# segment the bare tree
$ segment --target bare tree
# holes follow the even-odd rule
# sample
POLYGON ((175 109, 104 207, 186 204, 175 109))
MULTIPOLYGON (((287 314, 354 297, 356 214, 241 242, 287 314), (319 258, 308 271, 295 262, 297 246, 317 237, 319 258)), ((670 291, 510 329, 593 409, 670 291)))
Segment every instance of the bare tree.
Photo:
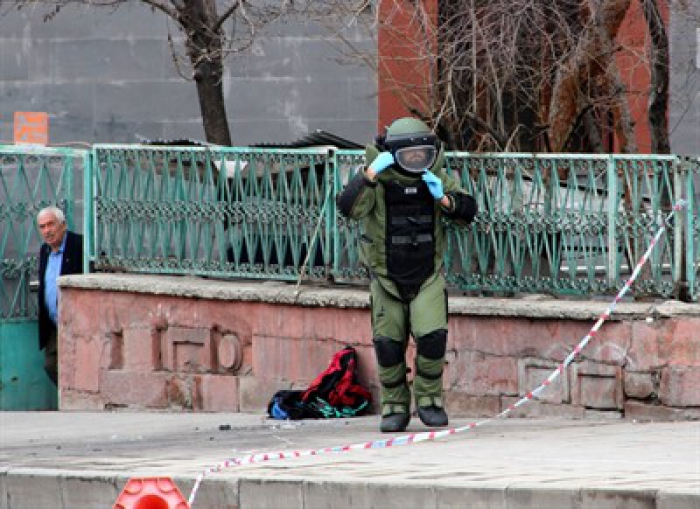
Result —
MULTIPOLYGON (((620 34, 620 26, 631 8, 632 0, 459 0, 432 2, 385 0, 379 3, 373 20, 380 35, 380 56, 373 62, 387 89, 391 90, 406 109, 422 117, 437 128, 452 148, 482 151, 574 151, 603 152, 609 150, 613 134, 620 152, 629 153, 638 151, 629 103, 630 90, 621 77, 617 57, 624 51, 627 64, 646 68, 651 78, 648 89, 634 92, 650 95, 648 119, 653 138, 653 151, 668 153, 668 40, 660 13, 659 0, 642 0, 642 6, 648 29, 647 49, 627 48, 620 34)), ((339 10, 350 3, 338 1, 339 10)))
MULTIPOLYGON (((142 3, 163 14, 173 21, 182 36, 185 54, 183 58, 178 49, 178 38, 169 33, 174 60, 182 77, 193 80, 196 84, 206 140, 212 143, 223 145, 231 145, 231 136, 227 119, 223 90, 224 61, 230 54, 245 51, 268 26, 284 15, 300 10, 300 3, 287 0, 138 0, 142 3)), ((129 0, 57 0, 50 3, 39 0, 11 0, 4 5, 11 3, 18 8, 46 9, 44 19, 48 21, 60 13, 62 7, 68 4, 82 4, 92 8, 118 8, 129 0)))

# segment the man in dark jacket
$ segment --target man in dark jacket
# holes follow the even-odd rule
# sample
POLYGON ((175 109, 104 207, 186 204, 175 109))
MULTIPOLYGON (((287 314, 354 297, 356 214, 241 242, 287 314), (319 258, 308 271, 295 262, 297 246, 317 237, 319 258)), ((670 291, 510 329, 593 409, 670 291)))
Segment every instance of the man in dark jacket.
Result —
POLYGON ((366 148, 367 168, 357 173, 337 197, 338 209, 344 216, 362 221, 361 256, 371 275, 371 303, 373 338, 381 386, 382 418, 380 428, 381 432, 400 432, 406 428, 410 419, 411 395, 406 375, 407 371, 405 356, 409 335, 415 339, 416 349, 413 395, 421 422, 429 426, 444 426, 448 424, 442 394, 442 375, 447 342, 447 301, 443 271, 443 259, 446 247, 445 219, 465 224, 472 221, 477 211, 476 201, 461 188, 456 178, 445 171, 443 147, 438 139, 422 121, 412 118, 401 118, 392 123, 385 134, 366 148))
POLYGON ((39 231, 44 241, 40 249, 39 258, 39 285, 38 298, 39 320, 39 348, 44 350, 45 356, 45 370, 53 382, 57 385, 58 375, 57 342, 57 328, 59 297, 59 289, 57 283, 57 278, 62 275, 79 274, 83 272, 83 240, 81 235, 68 231, 63 211, 55 207, 48 207, 41 210, 37 216, 37 223, 39 231))

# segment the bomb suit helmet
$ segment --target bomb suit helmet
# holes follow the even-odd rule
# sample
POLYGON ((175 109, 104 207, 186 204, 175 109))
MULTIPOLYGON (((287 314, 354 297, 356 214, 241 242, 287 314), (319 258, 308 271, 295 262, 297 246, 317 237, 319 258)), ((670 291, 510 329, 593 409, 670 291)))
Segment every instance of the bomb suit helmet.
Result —
POLYGON ((414 117, 404 117, 396 120, 387 128, 383 143, 383 149, 391 152, 400 168, 410 174, 417 175, 432 167, 436 159, 440 146, 440 141, 425 123, 414 117))

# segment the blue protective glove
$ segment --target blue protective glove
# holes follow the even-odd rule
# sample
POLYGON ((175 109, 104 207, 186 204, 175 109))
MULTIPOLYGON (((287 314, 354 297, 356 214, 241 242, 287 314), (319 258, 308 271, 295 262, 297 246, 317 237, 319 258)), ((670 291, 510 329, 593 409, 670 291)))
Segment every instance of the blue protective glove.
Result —
POLYGON ((394 158, 391 152, 386 151, 380 153, 369 166, 376 174, 378 174, 385 169, 390 166, 394 163, 394 158))
POLYGON ((427 184, 430 192, 435 199, 436 200, 440 200, 444 197, 443 186, 441 180, 435 175, 426 169, 422 176, 423 181, 427 184))

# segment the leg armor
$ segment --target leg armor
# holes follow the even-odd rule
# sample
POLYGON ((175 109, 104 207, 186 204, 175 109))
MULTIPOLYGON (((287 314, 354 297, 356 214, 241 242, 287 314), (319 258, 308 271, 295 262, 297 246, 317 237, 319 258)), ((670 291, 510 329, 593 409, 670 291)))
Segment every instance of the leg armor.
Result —
POLYGON ((414 388, 414 393, 417 405, 422 407, 431 406, 443 407, 442 394, 442 382, 443 368, 447 342, 447 329, 438 329, 416 339, 416 350, 414 388))
POLYGON ((386 337, 376 337, 373 341, 378 364, 378 368, 381 387, 382 416, 398 413, 410 413, 410 393, 406 378, 405 343, 386 337))

